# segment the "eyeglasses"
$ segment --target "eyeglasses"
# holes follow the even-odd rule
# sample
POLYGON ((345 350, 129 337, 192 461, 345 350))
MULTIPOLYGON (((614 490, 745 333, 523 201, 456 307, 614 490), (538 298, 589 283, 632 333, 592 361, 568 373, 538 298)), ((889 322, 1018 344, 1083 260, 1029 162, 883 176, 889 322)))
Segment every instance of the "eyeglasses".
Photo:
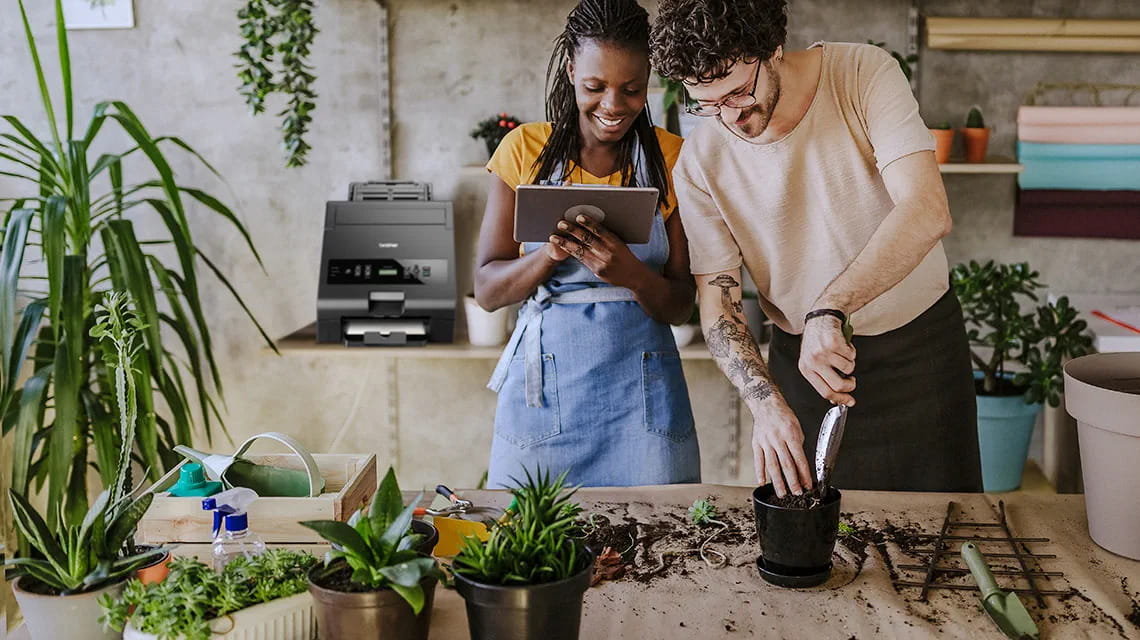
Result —
POLYGON ((711 117, 719 115, 723 106, 735 109, 742 109, 750 107, 757 103, 756 93, 762 62, 758 60, 751 91, 747 94, 743 94, 731 96, 716 104, 706 105, 696 102, 685 92, 686 113, 700 117, 711 117))

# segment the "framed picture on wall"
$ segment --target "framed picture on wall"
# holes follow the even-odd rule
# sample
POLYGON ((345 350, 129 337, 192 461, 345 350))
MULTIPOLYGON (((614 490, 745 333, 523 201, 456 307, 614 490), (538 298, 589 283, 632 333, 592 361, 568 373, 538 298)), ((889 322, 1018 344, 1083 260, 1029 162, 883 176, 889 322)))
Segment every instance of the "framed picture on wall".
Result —
POLYGON ((133 0, 62 0, 66 28, 74 30, 83 29, 128 29, 134 27, 133 10, 133 0))

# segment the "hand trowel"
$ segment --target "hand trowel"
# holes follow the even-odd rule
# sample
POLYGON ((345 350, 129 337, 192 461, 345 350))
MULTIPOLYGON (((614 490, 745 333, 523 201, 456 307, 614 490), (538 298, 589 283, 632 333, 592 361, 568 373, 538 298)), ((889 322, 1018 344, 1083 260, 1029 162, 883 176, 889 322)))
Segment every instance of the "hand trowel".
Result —
POLYGON ((962 546, 961 553, 981 591, 981 605, 988 615, 1005 635, 1016 640, 1037 640, 1040 635, 1035 623, 1015 593, 1000 591, 984 557, 974 543, 967 542, 962 546))
MULTIPOLYGON (((817 498, 822 500, 826 495, 830 477, 835 467, 835 463, 842 440, 847 416, 848 407, 844 405, 834 405, 828 411, 823 418, 818 435, 814 461, 815 479, 814 493, 817 498)), ((845 319, 842 327, 842 331, 846 342, 850 345, 853 334, 853 328, 849 320, 845 319)))

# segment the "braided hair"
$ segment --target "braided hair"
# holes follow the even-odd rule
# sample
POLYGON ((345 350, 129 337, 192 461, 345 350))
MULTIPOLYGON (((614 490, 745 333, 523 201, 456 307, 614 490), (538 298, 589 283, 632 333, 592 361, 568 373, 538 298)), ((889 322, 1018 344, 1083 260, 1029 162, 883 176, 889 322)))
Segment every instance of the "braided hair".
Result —
MULTIPOLYGON (((535 180, 536 185, 551 179, 555 169, 560 166, 562 174, 554 179, 560 182, 569 179, 570 163, 579 163, 581 147, 578 110, 574 87, 565 71, 568 62, 573 60, 582 43, 587 40, 614 45, 648 54, 650 26, 647 11, 634 0, 581 0, 568 16, 565 30, 555 40, 555 46, 547 70, 546 118, 552 122, 552 133, 533 166, 538 168, 535 180)), ((618 165, 622 171, 622 186, 649 186, 658 188, 660 203, 664 205, 669 191, 665 162, 647 105, 618 145, 618 165), (639 141, 643 148, 649 185, 636 185, 635 146, 639 141)))

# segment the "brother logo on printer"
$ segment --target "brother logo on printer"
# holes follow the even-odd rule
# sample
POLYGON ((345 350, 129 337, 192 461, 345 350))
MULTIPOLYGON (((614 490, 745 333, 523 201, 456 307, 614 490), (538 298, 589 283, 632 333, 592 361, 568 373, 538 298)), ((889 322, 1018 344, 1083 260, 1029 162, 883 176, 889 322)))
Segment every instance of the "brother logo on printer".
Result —
POLYGON ((382 242, 378 243, 378 248, 398 248, 400 243, 391 242, 382 242))

